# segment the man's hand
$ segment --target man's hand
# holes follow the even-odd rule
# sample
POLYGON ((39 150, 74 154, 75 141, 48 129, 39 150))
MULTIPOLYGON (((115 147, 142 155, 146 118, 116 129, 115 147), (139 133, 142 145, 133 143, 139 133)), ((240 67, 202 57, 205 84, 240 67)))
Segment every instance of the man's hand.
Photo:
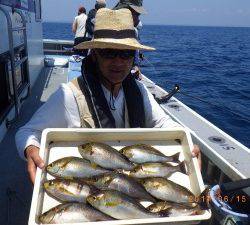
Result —
POLYGON ((197 157, 200 169, 201 171, 202 167, 201 154, 201 153, 198 145, 194 145, 194 149, 192 151, 192 155, 193 157, 197 157))
POLYGON ((28 146, 25 150, 25 154, 28 162, 27 163, 28 172, 30 177, 30 179, 32 182, 34 184, 36 172, 36 167, 40 167, 38 168, 43 169, 45 165, 43 161, 39 155, 39 148, 31 145, 32 146, 28 146))
POLYGON ((134 66, 132 70, 133 70, 133 74, 134 74, 137 80, 142 80, 142 75, 140 70, 138 66, 134 66))

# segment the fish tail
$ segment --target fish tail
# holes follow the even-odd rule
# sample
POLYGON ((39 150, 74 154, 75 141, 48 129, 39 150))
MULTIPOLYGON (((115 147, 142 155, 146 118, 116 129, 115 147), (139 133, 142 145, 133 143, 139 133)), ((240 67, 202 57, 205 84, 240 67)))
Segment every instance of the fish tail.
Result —
POLYGON ((124 174, 130 176, 131 172, 132 171, 121 169, 117 169, 116 172, 122 174, 124 174))
POLYGON ((149 194, 150 195, 146 197, 148 198, 144 200, 147 200, 153 203, 156 203, 157 201, 154 197, 149 194))
POLYGON ((204 209, 208 209, 210 204, 210 186, 207 186, 204 191, 203 191, 198 199, 199 199, 199 202, 198 202, 201 208, 204 209))
POLYGON ((199 209, 195 210, 195 211, 190 214, 192 215, 200 215, 204 212, 203 211, 202 209, 199 209))
POLYGON ((180 152, 177 153, 172 156, 173 161, 175 162, 179 162, 179 160, 180 152))
POLYGON ((187 170, 186 167, 185 161, 184 161, 180 163, 179 166, 180 172, 184 174, 189 175, 187 170))
POLYGON ((159 212, 153 213, 155 214, 159 217, 169 217, 170 213, 169 214, 169 209, 164 209, 166 210, 162 210, 159 212))

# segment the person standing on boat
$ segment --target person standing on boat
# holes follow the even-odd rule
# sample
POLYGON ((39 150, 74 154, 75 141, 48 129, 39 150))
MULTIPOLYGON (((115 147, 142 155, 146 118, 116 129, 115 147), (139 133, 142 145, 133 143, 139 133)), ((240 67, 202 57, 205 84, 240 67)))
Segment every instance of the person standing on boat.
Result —
POLYGON ((106 1, 104 0, 96 0, 95 7, 95 8, 90 10, 88 14, 87 22, 86 23, 87 37, 90 39, 92 39, 94 30, 95 19, 96 13, 99 9, 107 7, 106 6, 106 1))
MULTIPOLYGON (((80 6, 78 10, 78 16, 76 16, 72 25, 72 32, 75 34, 74 45, 75 46, 82 42, 86 41, 86 23, 87 19, 86 10, 83 6, 80 6)), ((76 49, 74 49, 75 53, 76 53, 79 55, 86 56, 87 52, 86 50, 84 51, 80 51, 76 49)))
POLYGON ((171 128, 180 126, 177 122, 173 121, 163 110, 146 87, 131 74, 136 50, 154 50, 154 48, 140 44, 136 38, 132 16, 128 9, 112 10, 104 8, 99 10, 96 15, 96 21, 93 40, 81 43, 75 48, 80 49, 91 49, 90 54, 84 59, 82 67, 82 76, 66 84, 62 84, 60 87, 34 115, 30 121, 24 126, 20 128, 16 135, 16 142, 19 153, 23 159, 27 159, 28 169, 31 181, 34 182, 37 167, 44 168, 44 161, 39 157, 40 140, 42 132, 45 128, 121 128, 155 128, 166 127, 171 128))
MULTIPOLYGON (((130 10, 133 18, 134 26, 136 33, 137 40, 140 40, 140 37, 139 32, 142 28, 142 23, 139 17, 140 17, 141 14, 145 14, 147 13, 143 6, 143 0, 120 0, 117 4, 113 9, 116 10, 124 8, 126 8, 130 10)), ((141 79, 141 73, 139 68, 140 60, 140 52, 138 51, 136 51, 135 61, 134 63, 133 72, 136 76, 137 78, 141 79)))

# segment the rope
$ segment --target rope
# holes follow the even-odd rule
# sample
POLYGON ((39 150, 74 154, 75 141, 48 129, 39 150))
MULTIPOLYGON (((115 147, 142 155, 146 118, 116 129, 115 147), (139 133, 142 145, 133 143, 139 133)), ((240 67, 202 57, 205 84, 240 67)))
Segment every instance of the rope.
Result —
POLYGON ((123 82, 118 82, 114 83, 104 76, 102 75, 98 75, 102 78, 100 79, 103 79, 111 85, 110 95, 109 104, 110 109, 114 111, 115 109, 116 111, 115 105, 114 101, 115 102, 114 92, 115 86, 122 83, 123 82))

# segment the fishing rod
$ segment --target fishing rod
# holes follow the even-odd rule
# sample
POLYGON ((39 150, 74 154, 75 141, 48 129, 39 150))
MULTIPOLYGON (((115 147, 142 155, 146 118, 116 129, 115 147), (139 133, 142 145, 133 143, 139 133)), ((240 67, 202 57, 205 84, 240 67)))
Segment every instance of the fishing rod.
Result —
POLYGON ((166 95, 160 98, 156 97, 155 96, 155 100, 160 104, 163 104, 168 102, 173 96, 174 95, 178 92, 180 91, 180 89, 179 85, 175 84, 174 88, 166 95))
POLYGON ((223 107, 213 103, 207 101, 195 96, 190 95, 185 92, 181 91, 182 92, 178 92, 181 94, 188 97, 195 99, 210 105, 219 109, 223 111, 226 111, 236 116, 240 117, 244 120, 250 123, 250 120, 246 118, 240 114, 239 114, 224 106, 223 107))
MULTIPOLYGON (((202 98, 191 95, 181 90, 179 85, 175 84, 174 88, 166 95, 161 98, 154 97, 159 104, 167 103, 171 98, 174 95, 178 93, 193 99, 198 100, 202 102, 217 108, 225 112, 225 111, 231 113, 231 114, 241 118, 242 119, 250 123, 250 120, 242 115, 224 106, 221 106, 217 104, 212 103, 203 99, 202 98)), ((142 60, 152 67, 154 75, 158 74, 157 73, 157 72, 154 65, 143 55, 141 53, 140 59, 142 60)), ((156 86, 156 85, 161 87, 162 86, 154 83, 151 83, 152 86, 156 86)), ((173 83, 173 81, 167 80, 165 78, 165 82, 172 83, 173 83)))

